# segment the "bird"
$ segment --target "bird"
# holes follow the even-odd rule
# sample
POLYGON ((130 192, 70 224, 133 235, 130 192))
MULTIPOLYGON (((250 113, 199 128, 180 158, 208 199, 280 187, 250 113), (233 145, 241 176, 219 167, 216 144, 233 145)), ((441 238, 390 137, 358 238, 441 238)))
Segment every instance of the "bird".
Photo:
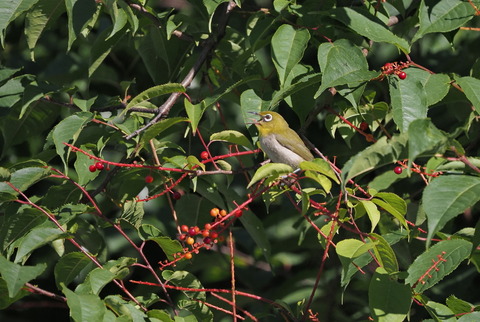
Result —
POLYGON ((261 119, 251 123, 258 129, 260 147, 265 154, 270 158, 272 162, 290 165, 294 169, 299 169, 299 164, 303 161, 310 161, 315 158, 296 132, 290 128, 288 124, 280 114, 272 111, 265 111, 263 112, 250 112, 259 116, 261 119))

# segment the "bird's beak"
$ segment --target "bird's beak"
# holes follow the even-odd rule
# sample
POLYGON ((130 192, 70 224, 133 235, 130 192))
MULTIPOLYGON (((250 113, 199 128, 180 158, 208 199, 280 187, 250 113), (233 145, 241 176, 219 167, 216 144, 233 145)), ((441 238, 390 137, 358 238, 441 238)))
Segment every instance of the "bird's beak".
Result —
MULTIPOLYGON (((253 120, 252 122, 248 122, 245 124, 259 124, 259 121, 261 120, 253 120)), ((248 111, 247 113, 252 114, 259 116, 260 114, 257 112, 252 111, 248 111)))

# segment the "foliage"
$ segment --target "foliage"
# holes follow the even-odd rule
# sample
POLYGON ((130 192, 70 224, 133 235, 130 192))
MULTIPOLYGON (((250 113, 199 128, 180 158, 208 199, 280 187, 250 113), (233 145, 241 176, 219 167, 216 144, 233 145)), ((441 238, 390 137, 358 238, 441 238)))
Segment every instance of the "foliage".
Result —
POLYGON ((81 321, 214 321, 248 320, 329 321, 478 320, 480 253, 480 227, 478 202, 480 198, 480 118, 479 0, 301 1, 230 1, 64 0, 9 0, 0 2, 0 128, 2 135, 0 162, 0 317, 43 320, 37 308, 49 308, 55 319, 81 321), (283 164, 263 164, 251 111, 279 110, 293 128, 301 131, 317 158, 295 171, 283 164))

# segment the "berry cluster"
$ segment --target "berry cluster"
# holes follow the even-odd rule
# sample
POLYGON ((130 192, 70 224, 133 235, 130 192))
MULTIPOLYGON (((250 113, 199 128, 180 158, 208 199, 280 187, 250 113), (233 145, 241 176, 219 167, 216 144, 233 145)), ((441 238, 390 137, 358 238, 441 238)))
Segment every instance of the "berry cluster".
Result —
POLYGON ((398 79, 404 80, 407 76, 407 74, 403 71, 401 70, 409 66, 409 63, 402 62, 396 63, 398 62, 394 62, 392 63, 387 63, 383 66, 381 67, 383 76, 384 75, 388 75, 395 74, 400 78, 398 79))
POLYGON ((185 242, 187 245, 194 246, 195 244, 195 236, 202 236, 204 245, 211 245, 218 241, 219 235, 216 229, 221 226, 212 227, 212 224, 206 223, 203 230, 196 226, 192 226, 182 225, 180 228, 183 233, 179 237, 180 240, 185 242))
MULTIPOLYGON (((89 171, 93 173, 94 172, 98 170, 99 171, 105 170, 104 169, 105 167, 103 163, 101 162, 97 162, 94 164, 89 166, 89 171)), ((108 171, 108 168, 107 169, 108 171)))

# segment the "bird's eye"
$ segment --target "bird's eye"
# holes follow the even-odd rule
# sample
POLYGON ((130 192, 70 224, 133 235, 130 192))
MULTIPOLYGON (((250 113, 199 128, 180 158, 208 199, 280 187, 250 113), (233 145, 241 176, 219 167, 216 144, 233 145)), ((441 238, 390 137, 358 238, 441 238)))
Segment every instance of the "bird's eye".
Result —
POLYGON ((271 114, 267 114, 263 116, 263 121, 269 122, 270 121, 274 118, 273 117, 271 114))

